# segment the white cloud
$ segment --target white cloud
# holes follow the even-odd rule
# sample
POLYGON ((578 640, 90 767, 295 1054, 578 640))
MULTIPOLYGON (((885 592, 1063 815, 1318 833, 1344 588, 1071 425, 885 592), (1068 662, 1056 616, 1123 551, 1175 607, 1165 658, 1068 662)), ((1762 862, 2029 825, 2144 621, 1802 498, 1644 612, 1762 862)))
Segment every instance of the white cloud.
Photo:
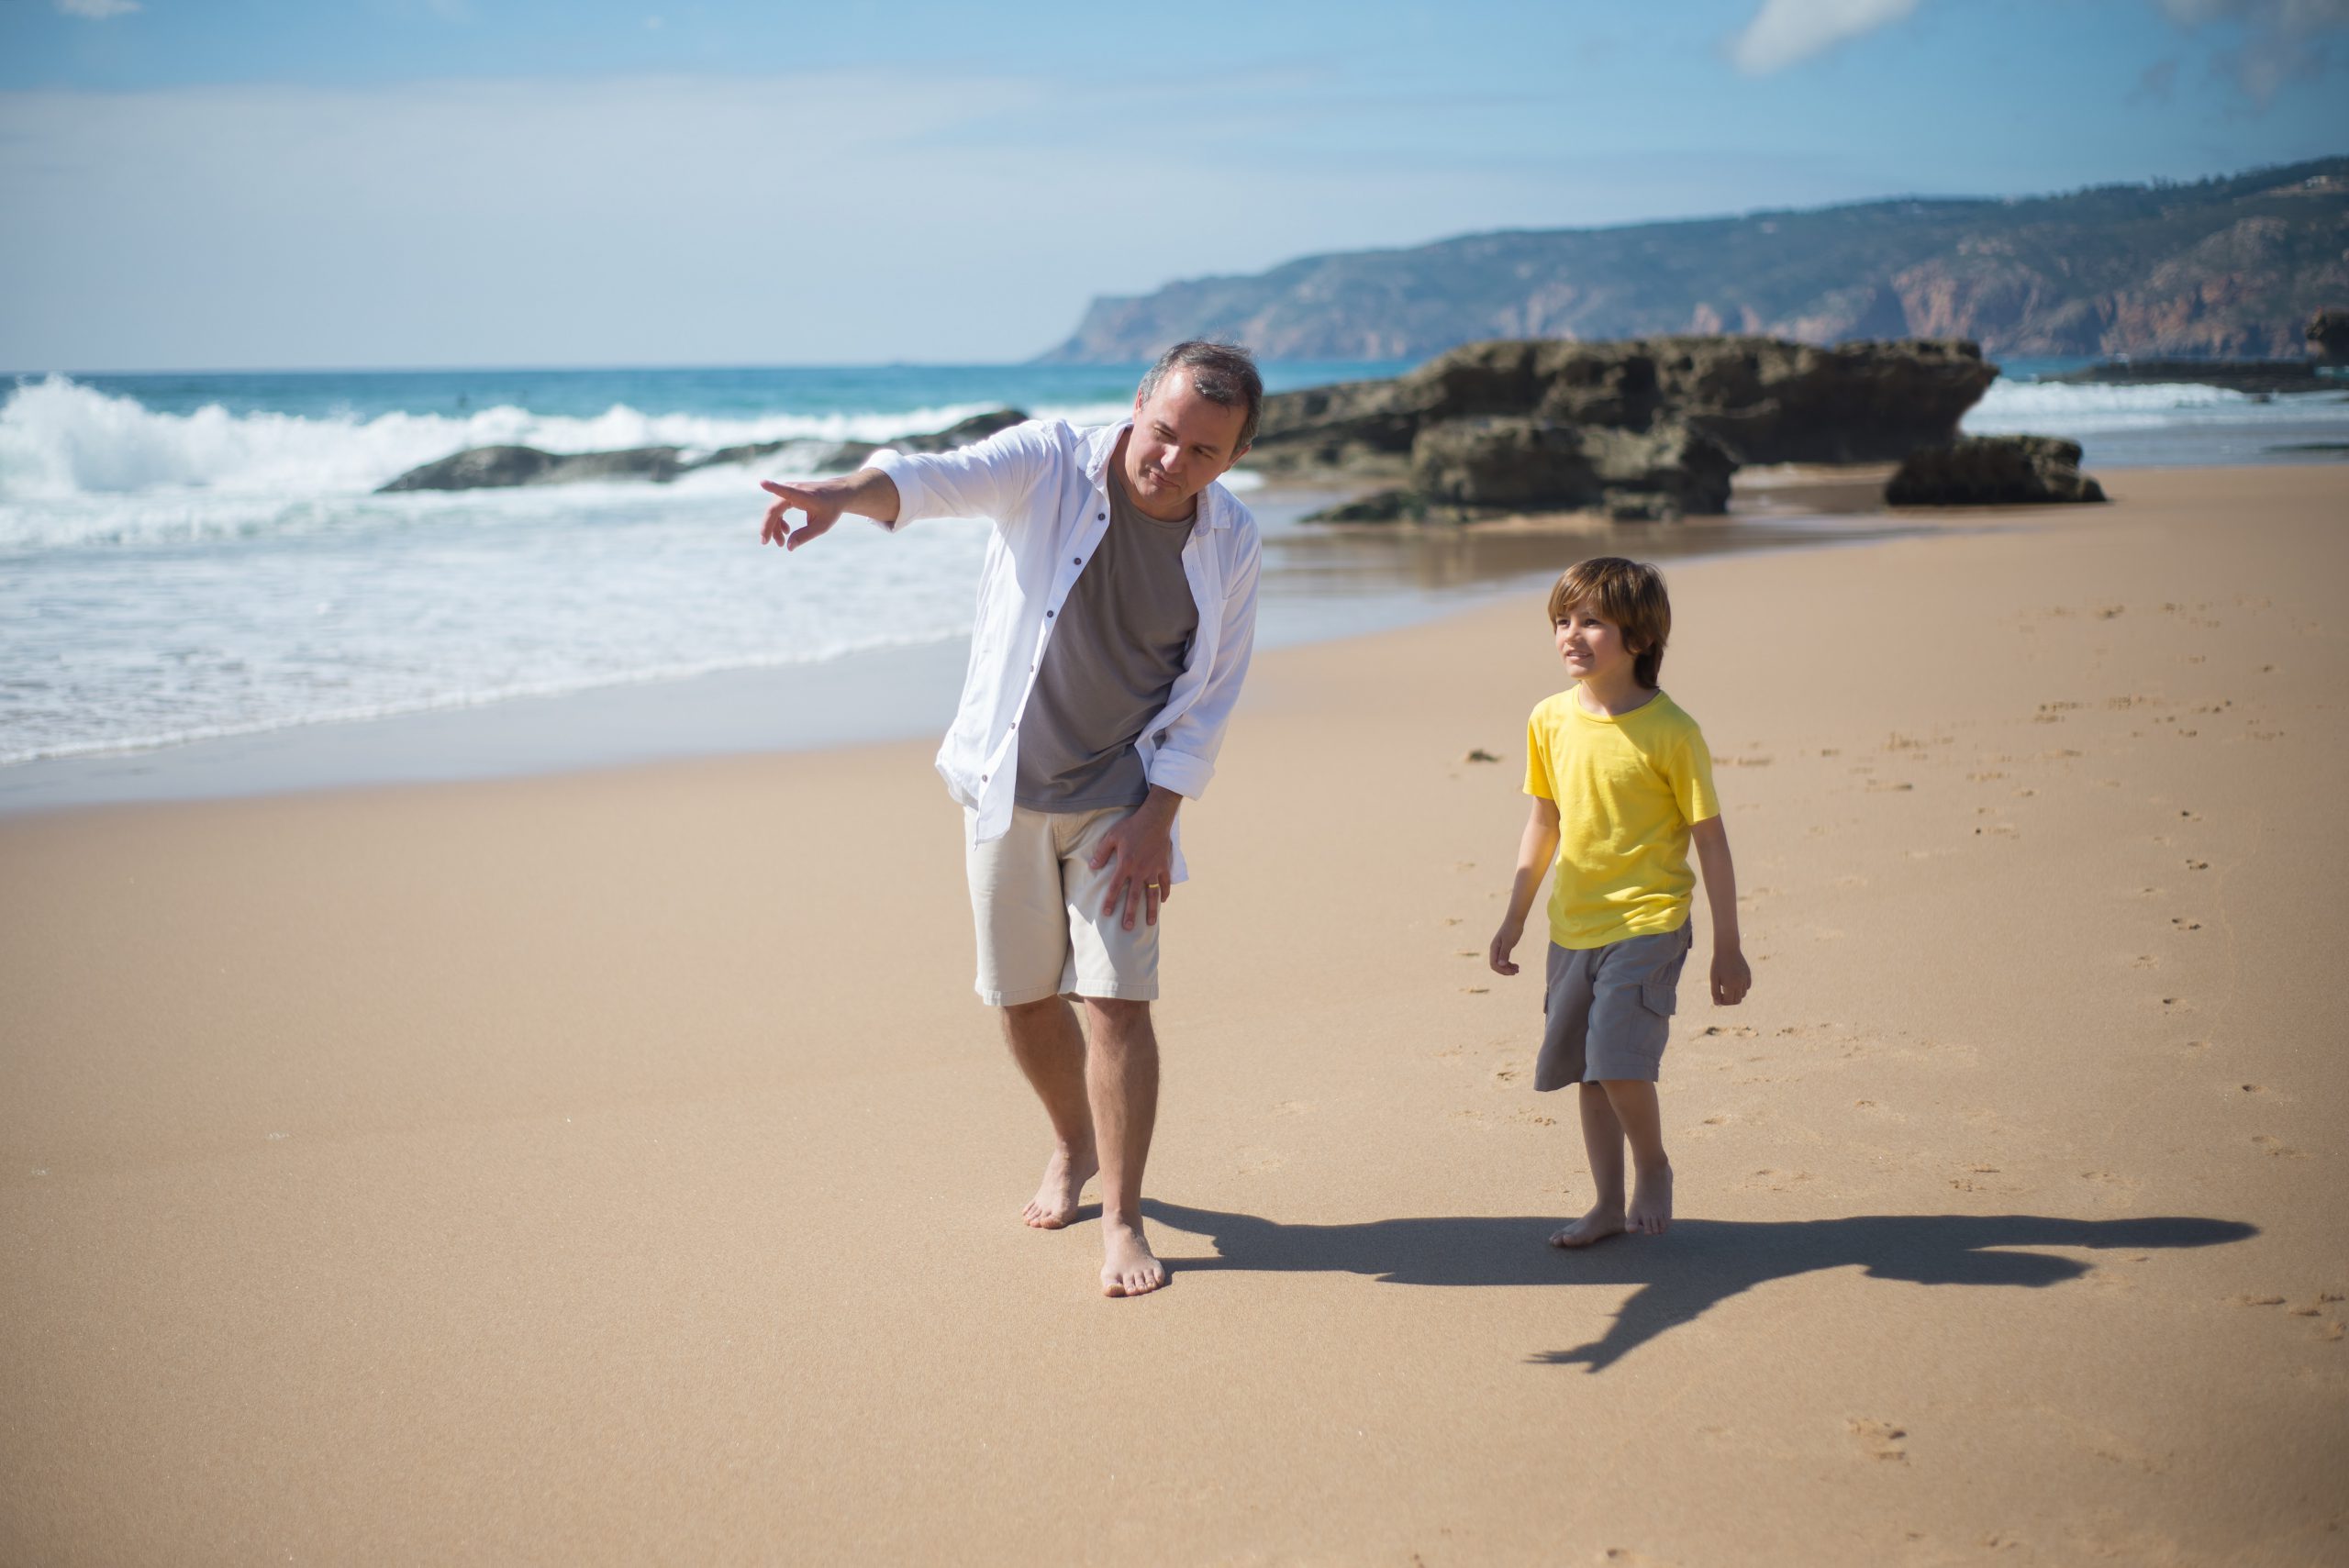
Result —
POLYGON ((102 20, 141 10, 139 0, 55 0, 56 9, 61 14, 96 20, 102 20))
POLYGON ((2264 107, 2288 82, 2319 76, 2331 65, 2332 35, 2349 28, 2349 0, 2158 0, 2161 8, 2175 24, 2190 31, 2210 24, 2226 24, 2242 28, 2242 47, 2219 51, 2212 63, 2254 102, 2264 107))
POLYGON ((1767 75, 1812 57, 1834 46, 1905 18, 1914 10, 1919 0, 1765 0, 1758 12, 1730 46, 1731 60, 1741 72, 1750 75, 1767 75))

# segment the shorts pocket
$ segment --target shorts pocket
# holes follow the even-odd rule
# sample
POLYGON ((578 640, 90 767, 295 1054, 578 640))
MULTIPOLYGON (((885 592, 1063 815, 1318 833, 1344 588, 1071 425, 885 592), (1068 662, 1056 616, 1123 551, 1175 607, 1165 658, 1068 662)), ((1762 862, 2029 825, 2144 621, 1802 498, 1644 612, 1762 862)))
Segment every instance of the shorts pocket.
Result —
POLYGON ((1676 1007, 1676 976, 1669 979, 1652 979, 1642 983, 1641 988, 1642 1002, 1648 1010, 1661 1017, 1669 1018, 1675 1014, 1676 1007))

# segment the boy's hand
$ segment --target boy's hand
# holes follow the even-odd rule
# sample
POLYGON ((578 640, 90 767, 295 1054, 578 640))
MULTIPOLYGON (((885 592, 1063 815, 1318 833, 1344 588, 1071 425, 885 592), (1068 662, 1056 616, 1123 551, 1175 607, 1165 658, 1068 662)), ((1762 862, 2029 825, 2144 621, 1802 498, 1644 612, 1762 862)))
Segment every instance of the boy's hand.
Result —
POLYGON ((1751 970, 1739 949, 1731 949, 1715 951, 1710 968, 1710 985, 1712 999, 1717 1006, 1736 1006, 1742 1000, 1751 988, 1751 970))
POLYGON ((1520 920, 1506 920, 1492 938, 1487 953, 1488 964, 1495 973, 1507 976, 1512 976, 1520 973, 1520 966, 1512 961, 1510 955, 1522 936, 1523 921, 1520 920))

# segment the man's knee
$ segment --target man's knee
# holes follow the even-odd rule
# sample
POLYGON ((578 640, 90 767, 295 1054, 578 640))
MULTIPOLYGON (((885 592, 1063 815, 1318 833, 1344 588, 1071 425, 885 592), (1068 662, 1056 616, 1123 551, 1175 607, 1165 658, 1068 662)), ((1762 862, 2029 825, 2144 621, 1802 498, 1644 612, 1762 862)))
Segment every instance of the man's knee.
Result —
POLYGON ((1097 1032, 1119 1041, 1148 1038, 1151 1004, 1146 1000, 1086 996, 1084 1002, 1089 1013, 1104 1028, 1097 1032))

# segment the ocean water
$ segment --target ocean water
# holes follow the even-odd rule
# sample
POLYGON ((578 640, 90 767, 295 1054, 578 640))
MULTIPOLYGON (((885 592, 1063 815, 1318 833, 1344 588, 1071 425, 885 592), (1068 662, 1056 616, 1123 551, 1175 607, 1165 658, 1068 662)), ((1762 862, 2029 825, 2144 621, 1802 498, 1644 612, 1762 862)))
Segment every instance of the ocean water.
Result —
MULTIPOLYGON (((852 523, 792 557, 756 546, 762 477, 801 471, 823 442, 928 431, 1004 404, 1088 423, 1114 418, 1129 405, 1139 365, 19 376, 0 403, 0 766, 736 671, 812 664, 965 637, 985 524, 944 520, 892 536, 852 523), (466 447, 511 442, 570 452, 668 443, 696 450, 771 439, 803 443, 756 466, 704 470, 666 486, 633 482, 454 493, 372 494, 398 473, 466 447)), ((2264 401, 2199 387, 2076 387, 2002 380, 1967 420, 1968 429, 2074 435, 2092 464, 2277 461, 2297 455, 2273 449, 2349 440, 2349 402, 2332 394, 2264 401)), ((1257 503, 1268 541, 1263 639, 1272 645, 1408 618, 1497 576, 1551 566, 1540 544, 1330 541, 1295 523, 1309 499, 1264 496, 1257 503)), ((1396 372, 1394 364, 1268 364, 1275 390, 1396 372)), ((1727 539, 1717 526, 1674 536, 1680 549, 1727 539)))

